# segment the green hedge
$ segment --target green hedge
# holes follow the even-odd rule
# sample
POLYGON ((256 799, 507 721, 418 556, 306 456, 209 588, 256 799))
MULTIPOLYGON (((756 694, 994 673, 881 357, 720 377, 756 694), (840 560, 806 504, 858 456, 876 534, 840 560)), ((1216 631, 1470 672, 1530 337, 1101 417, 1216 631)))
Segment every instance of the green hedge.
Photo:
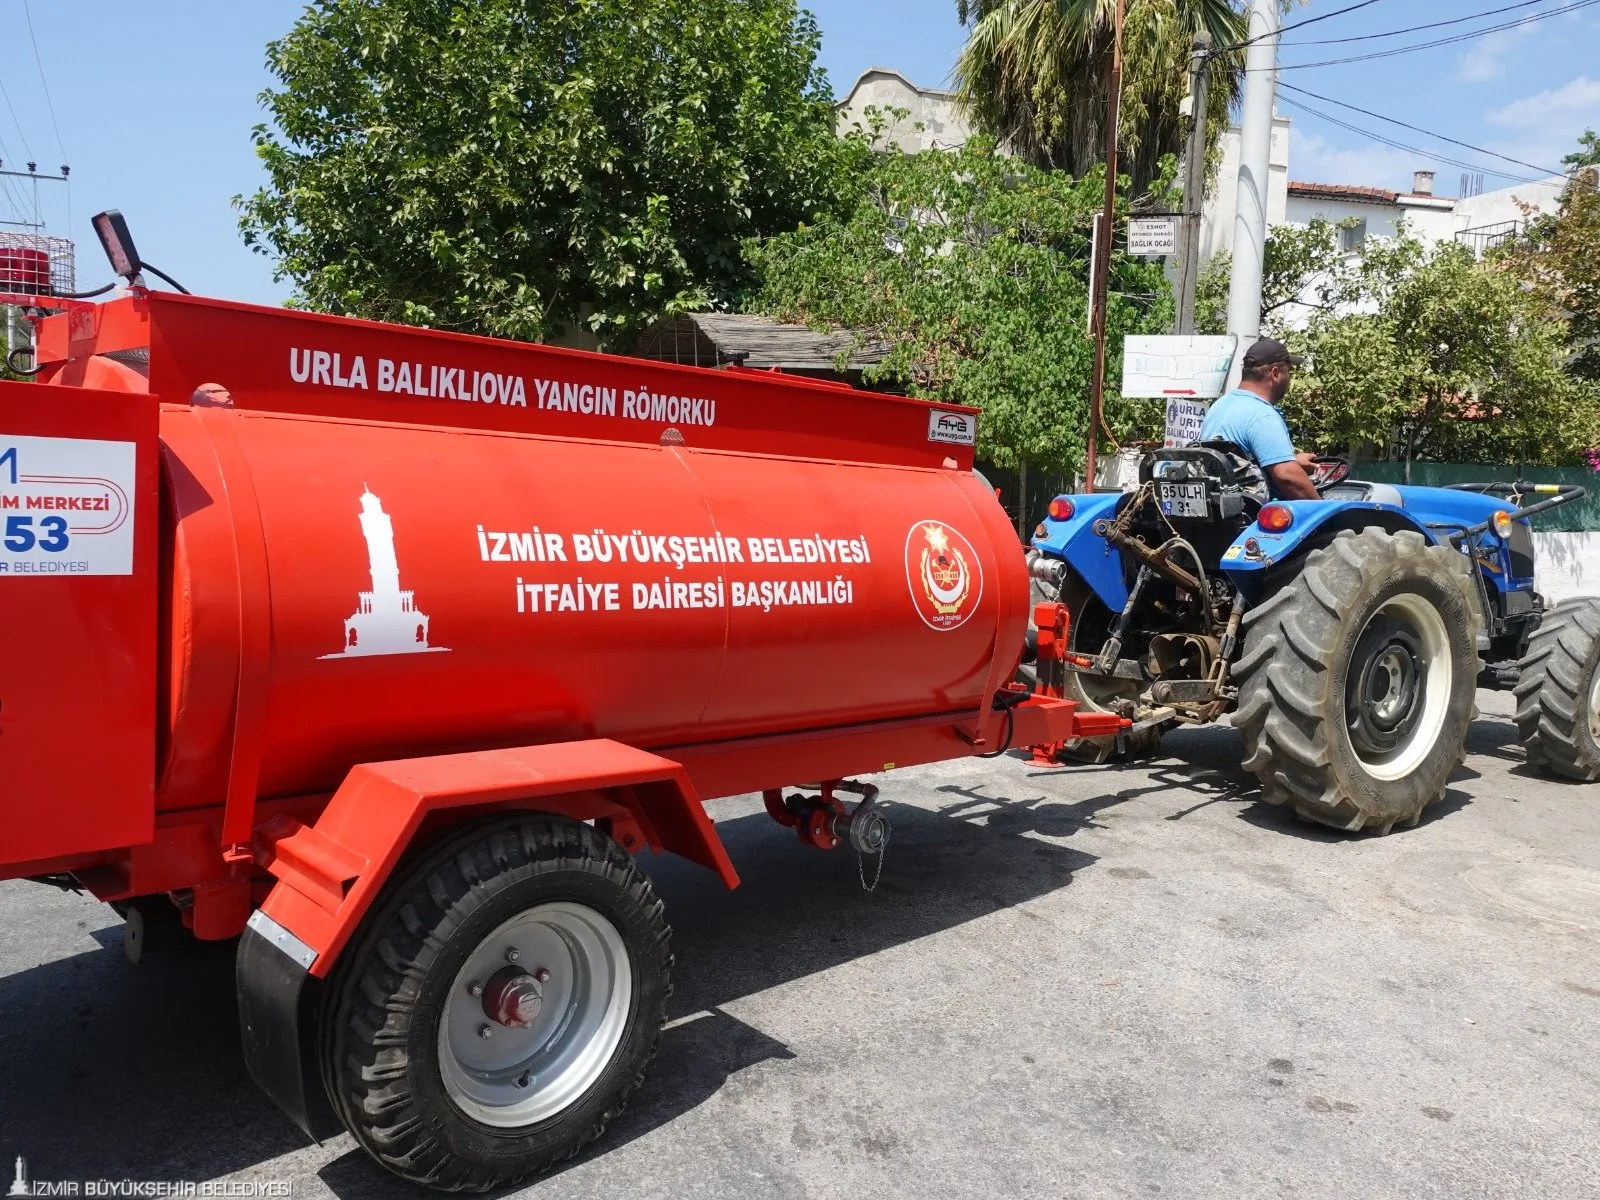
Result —
MULTIPOLYGON (((1588 490, 1585 498, 1534 518, 1534 529, 1539 532, 1600 532, 1600 473, 1586 468, 1522 468, 1419 462, 1412 462, 1409 483, 1419 486, 1446 486, 1457 483, 1498 481, 1555 484, 1575 484, 1588 490)), ((1354 476, 1368 481, 1398 484, 1405 482, 1405 464, 1393 462, 1365 462, 1356 464, 1354 476)), ((1530 496, 1522 502, 1527 505, 1548 497, 1530 496)))

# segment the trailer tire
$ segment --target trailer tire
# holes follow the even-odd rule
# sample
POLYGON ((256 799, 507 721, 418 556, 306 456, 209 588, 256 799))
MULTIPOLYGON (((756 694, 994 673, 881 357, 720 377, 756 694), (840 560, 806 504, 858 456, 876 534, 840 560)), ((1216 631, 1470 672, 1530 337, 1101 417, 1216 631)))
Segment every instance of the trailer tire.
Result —
POLYGON ((1245 616, 1243 651, 1233 673, 1240 689, 1234 723, 1245 739, 1244 767, 1259 777, 1264 800, 1291 808, 1305 820, 1349 831, 1371 828, 1385 834, 1396 824, 1415 825, 1425 806, 1442 798, 1451 773, 1463 762, 1479 670, 1476 641, 1480 620, 1465 555, 1427 542, 1419 532, 1372 529, 1340 532, 1329 546, 1308 553, 1299 571, 1245 616))
POLYGON ((454 831, 399 871, 334 969, 320 1023, 319 1053, 325 1086, 335 1110, 359 1144, 391 1172, 440 1191, 482 1192, 515 1182, 571 1156, 602 1133, 640 1083, 658 1039, 671 989, 670 931, 648 878, 614 841, 583 822, 521 813, 454 831), (506 995, 505 977, 528 989, 537 978, 544 997, 513 1013, 532 1016, 526 1029, 489 1019, 491 998, 506 995))
POLYGON ((1550 774, 1584 782, 1600 779, 1600 598, 1584 597, 1564 601, 1545 613, 1520 664, 1519 681, 1514 691, 1517 702, 1515 719, 1529 766, 1550 774))

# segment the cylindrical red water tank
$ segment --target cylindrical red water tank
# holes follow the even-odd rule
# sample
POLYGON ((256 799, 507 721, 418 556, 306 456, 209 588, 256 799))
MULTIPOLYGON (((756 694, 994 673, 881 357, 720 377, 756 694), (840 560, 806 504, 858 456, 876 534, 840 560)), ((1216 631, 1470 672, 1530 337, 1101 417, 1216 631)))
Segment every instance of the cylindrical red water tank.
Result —
POLYGON ((484 747, 600 736, 652 748, 976 708, 993 658, 1020 655, 1026 618, 1027 581, 1019 541, 989 488, 967 471, 872 465, 170 405, 162 413, 171 543, 167 749, 160 805, 170 809, 219 803, 235 741, 260 752, 262 797, 332 789, 352 763, 484 747))
POLYGON ((30 295, 49 295, 51 291, 51 265, 47 252, 35 248, 9 247, 0 246, 0 291, 30 295))

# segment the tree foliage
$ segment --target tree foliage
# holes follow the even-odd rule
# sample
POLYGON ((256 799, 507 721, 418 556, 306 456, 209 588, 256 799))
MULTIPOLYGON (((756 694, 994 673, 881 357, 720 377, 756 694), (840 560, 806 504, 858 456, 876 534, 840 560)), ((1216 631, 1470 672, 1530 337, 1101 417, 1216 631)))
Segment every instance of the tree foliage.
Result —
POLYGON ((1566 158, 1576 166, 1554 214, 1531 217, 1523 235, 1500 251, 1499 263, 1517 275, 1542 302, 1565 317, 1568 324, 1572 373, 1600 385, 1600 185, 1600 169, 1582 163, 1590 159, 1600 161, 1600 147, 1592 130, 1584 137, 1582 150, 1566 158))
POLYGON ((1392 448, 1396 458, 1557 466, 1575 464, 1600 435, 1600 401, 1593 387, 1565 370, 1567 329, 1564 322, 1507 271, 1478 261, 1467 247, 1451 242, 1425 249, 1407 235, 1388 245, 1369 246, 1365 265, 1368 311, 1317 314, 1303 336, 1313 367, 1291 395, 1284 414, 1309 446, 1348 448, 1365 442, 1392 448))
MULTIPOLYGON (((1113 19, 1111 0, 957 0, 958 17, 971 31, 956 70, 958 92, 979 127, 1034 164, 1080 176, 1104 159, 1113 19)), ((1119 126, 1119 172, 1130 175, 1136 195, 1159 176, 1161 158, 1181 151, 1186 128, 1178 107, 1188 88, 1190 53, 1195 32, 1205 28, 1219 48, 1243 39, 1246 23, 1229 0, 1127 0, 1124 29, 1124 69, 1119 126)), ((1213 138, 1226 126, 1229 109, 1239 97, 1243 78, 1243 52, 1214 56, 1207 116, 1213 138)))
MULTIPOLYGON (((1085 330, 1091 223, 1103 200, 1103 171, 1078 180, 993 153, 989 144, 977 139, 963 150, 906 155, 893 147, 873 158, 860 200, 849 213, 748 247, 760 284, 745 301, 748 310, 821 328, 847 328, 887 348, 887 358, 868 373, 872 381, 903 385, 911 394, 982 407, 980 454, 1004 468, 1027 463, 1065 471, 1078 467, 1086 445, 1092 344, 1085 330)), ((1161 413, 1149 402, 1121 400, 1116 384, 1123 334, 1163 332, 1172 320, 1171 294, 1158 265, 1117 255, 1112 261, 1106 413, 1118 437, 1159 435, 1161 413)))
MULTIPOLYGON (((1282 225, 1271 228, 1263 253, 1262 332, 1281 338, 1304 323, 1310 312, 1335 310, 1372 299, 1373 292, 1408 264, 1392 260, 1394 252, 1411 255, 1421 247, 1414 241, 1388 246, 1376 241, 1368 244, 1375 254, 1371 260, 1345 253, 1340 248, 1340 230, 1352 222, 1333 222, 1316 217, 1305 226, 1282 225)), ((1224 250, 1209 260, 1196 283, 1196 328, 1199 333, 1220 335, 1226 332, 1232 257, 1224 250)))
POLYGON ((261 97, 273 121, 254 133, 269 184, 239 204, 245 241, 275 259, 278 276, 294 281, 299 304, 326 311, 534 340, 555 336, 581 321, 607 341, 625 342, 647 321, 733 296, 748 279, 740 244, 749 237, 787 230, 830 210, 851 187, 853 146, 834 138, 832 94, 815 60, 820 38, 814 20, 791 0, 313 0, 288 36, 268 47, 268 64, 279 85, 261 97))
MULTIPOLYGON (((1306 227, 1278 226, 1269 231, 1265 252, 1262 328, 1311 358, 1282 407, 1298 444, 1325 452, 1363 452, 1440 461, 1558 466, 1573 464, 1600 438, 1600 392, 1569 369, 1569 325, 1564 316, 1502 261, 1479 262, 1468 247, 1452 242, 1427 246, 1402 227, 1397 238, 1367 238, 1358 254, 1339 251, 1339 225, 1316 220, 1306 227)), ((1197 286, 1197 320, 1203 333, 1225 330, 1229 263, 1221 256, 1209 263, 1197 286)))
POLYGON ((1579 168, 1591 166, 1600 166, 1600 134, 1590 127, 1578 138, 1579 146, 1577 150, 1563 157, 1563 164, 1571 168, 1579 168))

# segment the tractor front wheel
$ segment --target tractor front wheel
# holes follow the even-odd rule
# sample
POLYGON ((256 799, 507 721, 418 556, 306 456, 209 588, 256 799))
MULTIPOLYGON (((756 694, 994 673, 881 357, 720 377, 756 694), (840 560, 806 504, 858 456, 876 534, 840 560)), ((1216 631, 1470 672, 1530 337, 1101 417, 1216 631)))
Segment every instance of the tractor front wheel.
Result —
POLYGON ((1579 781, 1593 781, 1600 777, 1600 598, 1585 597, 1564 601, 1545 614, 1520 665, 1519 682, 1515 690, 1519 737, 1526 747, 1528 765, 1548 773, 1579 781))
POLYGON ((1259 777, 1265 800, 1291 808, 1307 820, 1351 831, 1373 827, 1386 834, 1395 823, 1414 825, 1427 805, 1442 798, 1451 773, 1463 762, 1479 667, 1475 637, 1480 624, 1465 557, 1446 547, 1430 545, 1419 533, 1367 529, 1340 533, 1329 546, 1309 553, 1300 572, 1245 616, 1244 650, 1234 673, 1241 689, 1234 723, 1245 736, 1245 767, 1259 777))
POLYGON ((445 1191, 487 1191, 543 1170, 598 1137, 638 1084, 658 1038, 670 989, 669 931, 649 881, 620 847, 588 824, 524 813, 472 826, 423 853, 391 886, 335 969, 323 1015, 320 1045, 325 1087, 336 1111, 357 1141, 380 1163, 406 1179, 445 1191))

